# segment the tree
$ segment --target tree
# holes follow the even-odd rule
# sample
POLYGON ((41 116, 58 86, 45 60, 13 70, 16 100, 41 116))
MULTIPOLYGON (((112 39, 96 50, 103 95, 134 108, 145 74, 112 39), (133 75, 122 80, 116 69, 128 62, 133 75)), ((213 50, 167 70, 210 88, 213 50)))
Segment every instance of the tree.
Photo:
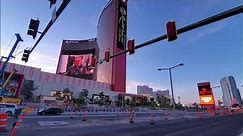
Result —
POLYGON ((150 108, 154 108, 153 109, 157 107, 157 103, 155 101, 151 101, 149 105, 152 107, 150 108))
POLYGON ((79 93, 79 97, 88 97, 88 94, 90 92, 86 89, 81 89, 83 90, 79 93))
POLYGON ((199 107, 199 105, 195 102, 191 105, 196 109, 200 108, 199 107))
POLYGON ((182 104, 181 103, 177 103, 175 106, 175 108, 180 110, 184 110, 184 108, 182 104))
POLYGON ((71 92, 69 88, 67 86, 64 90, 63 88, 63 93, 66 94, 67 94, 71 92))
POLYGON ((129 106, 130 104, 131 107, 136 106, 136 98, 134 97, 132 97, 132 101, 131 99, 129 106))
POLYGON ((100 106, 105 105, 105 99, 106 101, 105 96, 103 92, 101 92, 97 95, 99 95, 99 98, 98 103, 100 106))
POLYGON ((86 104, 85 100, 83 99, 85 98, 76 98, 78 99, 74 99, 74 103, 79 107, 85 106, 86 104))
POLYGON ((34 90, 39 89, 37 88, 39 87, 34 85, 34 81, 32 80, 25 80, 23 84, 23 86, 21 90, 21 93, 19 93, 25 97, 23 98, 29 100, 33 98, 33 91, 36 91, 34 90))
POLYGON ((149 104, 148 98, 145 96, 143 102, 143 106, 148 106, 149 104))
POLYGON ((122 106, 122 102, 120 100, 116 100, 118 101, 115 101, 115 103, 117 107, 121 107, 122 106))
POLYGON ((68 87, 67 86, 64 90, 63 88, 62 94, 63 92, 63 99, 66 100, 71 100, 73 97, 73 91, 72 93, 68 87))
POLYGON ((159 104, 161 108, 166 108, 170 107, 170 100, 164 96, 162 95, 157 95, 156 100, 159 104))
POLYGON ((126 98, 126 102, 125 100, 126 105, 130 105, 130 99, 128 98, 126 98))

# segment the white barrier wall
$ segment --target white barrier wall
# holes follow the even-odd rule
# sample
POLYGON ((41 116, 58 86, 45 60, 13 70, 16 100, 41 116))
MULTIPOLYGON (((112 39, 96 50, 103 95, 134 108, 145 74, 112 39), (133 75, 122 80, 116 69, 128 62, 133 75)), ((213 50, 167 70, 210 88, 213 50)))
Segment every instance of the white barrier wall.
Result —
MULTIPOLYGON (((93 96, 92 95, 92 94, 96 94, 100 92, 104 92, 104 94, 112 96, 114 96, 118 94, 118 92, 110 91, 110 87, 111 85, 107 83, 100 82, 78 78, 71 77, 47 72, 43 72, 40 68, 31 67, 12 63, 8 63, 8 64, 5 70, 6 72, 10 72, 15 69, 19 72, 18 73, 24 74, 25 79, 28 80, 33 80, 36 87, 38 85, 38 89, 34 91, 34 95, 50 95, 50 91, 53 90, 62 90, 67 87, 74 93, 74 97, 78 97, 79 92, 83 89, 87 89, 89 92, 89 97, 93 96)), ((2 67, 3 64, 0 60, 0 66, 2 67)))

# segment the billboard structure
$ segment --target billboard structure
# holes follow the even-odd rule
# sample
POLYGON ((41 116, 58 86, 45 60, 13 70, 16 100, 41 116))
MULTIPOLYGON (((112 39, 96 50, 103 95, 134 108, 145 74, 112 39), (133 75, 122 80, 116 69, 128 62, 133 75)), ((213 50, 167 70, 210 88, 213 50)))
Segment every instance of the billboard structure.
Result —
POLYGON ((5 91, 4 96, 6 97, 15 98, 19 98, 22 87, 24 80, 24 75, 22 74, 16 73, 12 74, 9 72, 5 72, 4 75, 4 81, 6 81, 6 86, 4 88, 5 91), (9 79, 10 74, 11 76, 9 79))
POLYGON ((56 74, 61 74, 74 77, 86 79, 95 80, 97 79, 97 67, 91 67, 91 62, 92 56, 99 56, 99 49, 95 38, 91 39, 85 40, 63 40, 63 41, 59 58, 59 60, 56 74))
POLYGON ((198 85, 198 89, 199 93, 200 103, 199 102, 200 106, 201 106, 205 108, 210 108, 215 109, 215 103, 213 94, 212 89, 210 85, 210 82, 204 82, 196 84, 198 85))

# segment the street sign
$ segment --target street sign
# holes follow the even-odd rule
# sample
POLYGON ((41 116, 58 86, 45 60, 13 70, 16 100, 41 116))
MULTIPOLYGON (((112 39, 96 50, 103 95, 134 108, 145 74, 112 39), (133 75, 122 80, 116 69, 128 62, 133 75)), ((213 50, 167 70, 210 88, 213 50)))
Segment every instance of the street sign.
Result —
POLYGON ((56 11, 56 7, 55 7, 52 12, 52 23, 56 20, 57 16, 56 11))
POLYGON ((16 98, 10 98, 4 97, 0 97, 0 103, 3 104, 16 104, 16 105, 20 104, 21 100, 22 99, 16 98))

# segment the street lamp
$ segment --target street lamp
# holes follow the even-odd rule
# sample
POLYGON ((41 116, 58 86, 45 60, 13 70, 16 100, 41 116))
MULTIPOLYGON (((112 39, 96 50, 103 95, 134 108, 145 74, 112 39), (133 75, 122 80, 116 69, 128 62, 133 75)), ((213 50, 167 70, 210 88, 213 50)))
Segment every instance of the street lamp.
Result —
POLYGON ((173 113, 175 110, 175 102, 173 88, 172 80, 171 71, 172 69, 178 67, 178 66, 182 66, 185 64, 181 63, 180 64, 167 68, 161 68, 157 69, 158 71, 167 70, 169 71, 170 81, 171 91, 172 95, 172 99, 173 113))
POLYGON ((180 98, 182 97, 178 96, 178 103, 180 103, 180 98))
POLYGON ((219 85, 217 86, 211 87, 211 89, 222 87, 219 85))

